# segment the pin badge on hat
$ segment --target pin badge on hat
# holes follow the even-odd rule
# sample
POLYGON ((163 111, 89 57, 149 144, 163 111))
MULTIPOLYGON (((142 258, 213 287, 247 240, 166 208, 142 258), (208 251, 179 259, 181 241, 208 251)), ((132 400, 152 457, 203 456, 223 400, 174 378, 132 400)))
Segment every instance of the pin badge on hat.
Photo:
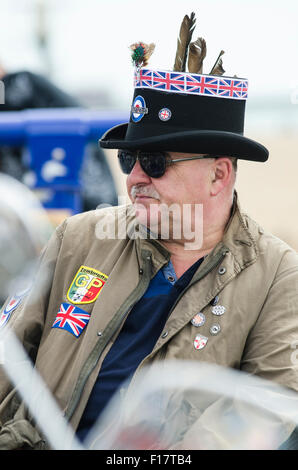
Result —
POLYGON ((206 345, 208 340, 208 338, 202 335, 198 335, 195 337, 194 344, 195 349, 199 350, 203 349, 206 345))
POLYGON ((211 310, 214 315, 220 316, 224 314, 226 310, 226 308, 224 306, 220 305, 217 305, 213 306, 211 310))
POLYGON ((130 121, 113 127, 106 132, 100 140, 100 147, 105 148, 139 150, 148 149, 148 145, 161 149, 180 146, 180 151, 191 153, 197 152, 198 146, 203 146, 205 153, 216 154, 223 151, 226 156, 231 152, 236 152, 238 158, 255 161, 267 161, 269 151, 259 143, 247 138, 243 135, 244 127, 245 107, 248 91, 248 79, 226 76, 222 61, 223 50, 222 49, 209 73, 204 68, 207 46, 204 38, 198 38, 195 42, 191 41, 196 22, 195 14, 193 11, 190 16, 185 15, 182 21, 177 43, 177 50, 172 70, 154 69, 148 68, 148 62, 155 47, 154 43, 148 44, 138 41, 130 46, 132 62, 135 68, 134 80, 135 96, 139 93, 143 93, 150 104, 150 112, 145 116, 134 111, 130 121), (165 106, 173 112, 175 109, 175 118, 167 122, 169 115, 158 117, 159 113, 165 106), (210 138, 206 140, 206 129, 210 138))
POLYGON ((133 104, 131 108, 131 117, 134 122, 139 122, 143 118, 145 114, 148 114, 148 108, 146 107, 146 103, 144 99, 141 95, 139 95, 135 97, 133 104))
POLYGON ((171 118, 172 114, 170 110, 171 109, 166 108, 162 108, 159 112, 158 116, 161 121, 167 121, 171 118))
POLYGON ((196 314, 191 321, 192 325, 196 326, 194 327, 198 327, 203 326, 206 320, 205 315, 201 312, 200 312, 196 314))

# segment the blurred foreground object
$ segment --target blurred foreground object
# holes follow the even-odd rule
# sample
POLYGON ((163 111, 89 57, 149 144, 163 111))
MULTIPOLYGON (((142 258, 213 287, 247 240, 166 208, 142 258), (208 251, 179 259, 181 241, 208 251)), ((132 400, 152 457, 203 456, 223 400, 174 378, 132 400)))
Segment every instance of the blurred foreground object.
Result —
MULTIPOLYGON (((54 450, 66 450, 71 448, 73 450, 81 450, 84 448, 76 440, 72 429, 63 418, 61 411, 57 405, 55 400, 47 388, 39 374, 32 366, 29 358, 22 346, 14 334, 9 328, 0 329, 0 340, 1 350, 0 363, 13 384, 15 385, 20 395, 34 418, 36 423, 47 439, 54 450)), ((7 448, 9 448, 9 438, 7 435, 7 448)))
POLYGON ((143 369, 132 384, 126 383, 128 388, 124 397, 123 391, 116 394, 105 411, 91 431, 84 446, 77 441, 71 428, 64 419, 53 397, 38 374, 33 368, 28 357, 10 329, 0 329, 0 343, 3 347, 1 362, 7 374, 16 387, 37 426, 52 449, 69 450, 89 449, 93 450, 276 450, 280 448, 287 450, 287 442, 297 450, 297 434, 291 432, 298 426, 298 394, 290 390, 268 381, 239 371, 211 364, 188 361, 170 361, 143 369), (295 440, 288 439, 291 433, 295 440))
MULTIPOLYGON (((37 260, 41 251, 53 232, 53 228, 49 222, 46 212, 29 189, 11 177, 0 173, 0 307, 10 293, 10 301, 0 313, 0 364, 28 407, 40 429, 46 433, 48 441, 55 449, 80 448, 79 444, 75 442, 73 432, 64 420, 53 398, 40 377, 32 366, 31 360, 14 334, 6 325, 11 313, 30 289, 32 281, 36 272, 37 260)), ((45 278, 42 282, 47 282, 45 278)))
POLYGON ((0 173, 0 283, 1 287, 0 296, 0 306, 12 291, 21 290, 27 286, 28 280, 32 274, 33 269, 41 250, 49 238, 53 230, 46 213, 36 198, 28 188, 10 176, 0 173))
POLYGON ((91 432, 85 444, 89 449, 182 449, 199 450, 278 449, 288 438, 298 424, 298 394, 290 390, 255 376, 249 375, 243 372, 211 364, 175 360, 145 368, 130 385, 126 383, 123 388, 128 388, 125 397, 123 391, 115 396, 91 432))

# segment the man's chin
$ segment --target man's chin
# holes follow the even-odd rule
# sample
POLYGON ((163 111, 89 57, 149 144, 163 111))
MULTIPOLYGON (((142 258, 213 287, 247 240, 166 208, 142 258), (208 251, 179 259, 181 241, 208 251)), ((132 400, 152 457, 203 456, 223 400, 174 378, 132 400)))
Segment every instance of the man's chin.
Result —
POLYGON ((149 228, 153 228, 158 227, 159 218, 160 218, 159 210, 159 206, 158 202, 152 203, 153 199, 149 199, 151 200, 151 204, 147 204, 142 202, 136 201, 133 204, 135 215, 139 223, 149 228))

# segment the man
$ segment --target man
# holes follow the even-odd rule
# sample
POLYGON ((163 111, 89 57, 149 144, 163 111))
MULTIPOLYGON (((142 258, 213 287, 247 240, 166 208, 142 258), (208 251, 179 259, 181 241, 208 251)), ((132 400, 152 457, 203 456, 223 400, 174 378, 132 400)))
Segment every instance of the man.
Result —
MULTIPOLYGON (((269 153, 263 146, 243 136, 244 109, 247 92, 247 80, 194 73, 155 71, 137 66, 135 88, 130 122, 110 129, 100 141, 102 147, 119 149, 118 157, 122 169, 127 175, 127 188, 132 204, 81 214, 67 220, 58 228, 44 251, 31 293, 5 317, 6 305, 2 314, 3 324, 11 326, 27 349, 36 366, 80 439, 84 440, 100 413, 127 378, 134 376, 145 366, 167 358, 209 362, 251 373, 298 391, 297 367, 291 362, 292 345, 298 338, 298 325, 296 313, 298 302, 298 256, 291 248, 265 231, 240 210, 235 189, 236 170, 235 158, 266 162, 269 153)), ((1 378, 0 435, 0 448, 44 448, 43 439, 3 374, 1 378)))

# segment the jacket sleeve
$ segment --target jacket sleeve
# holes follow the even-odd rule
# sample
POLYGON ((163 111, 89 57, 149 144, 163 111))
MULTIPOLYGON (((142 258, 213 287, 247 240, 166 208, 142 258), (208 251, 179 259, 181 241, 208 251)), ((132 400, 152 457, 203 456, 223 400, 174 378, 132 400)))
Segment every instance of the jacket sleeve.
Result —
POLYGON ((248 336, 245 347, 241 364, 241 369, 247 372, 277 383, 285 387, 298 391, 298 355, 296 349, 298 346, 298 255, 289 249, 284 253, 258 318, 248 336))
MULTIPOLYGON (((17 337, 25 349, 30 359, 34 363, 38 349, 48 309, 48 301, 57 260, 63 236, 65 222, 55 230, 40 256, 30 290, 15 310, 12 311, 9 319, 3 328, 10 328, 17 337)), ((0 449, 17 449, 23 446, 30 447, 38 446, 41 439, 37 432, 26 418, 26 411, 25 407, 17 393, 17 387, 14 389, 5 373, 5 369, 0 363, 0 449)), ((2 363, 5 361, 5 349, 2 353, 3 358, 2 363)), ((4 310, 9 300, 4 305, 2 311, 4 310)))

